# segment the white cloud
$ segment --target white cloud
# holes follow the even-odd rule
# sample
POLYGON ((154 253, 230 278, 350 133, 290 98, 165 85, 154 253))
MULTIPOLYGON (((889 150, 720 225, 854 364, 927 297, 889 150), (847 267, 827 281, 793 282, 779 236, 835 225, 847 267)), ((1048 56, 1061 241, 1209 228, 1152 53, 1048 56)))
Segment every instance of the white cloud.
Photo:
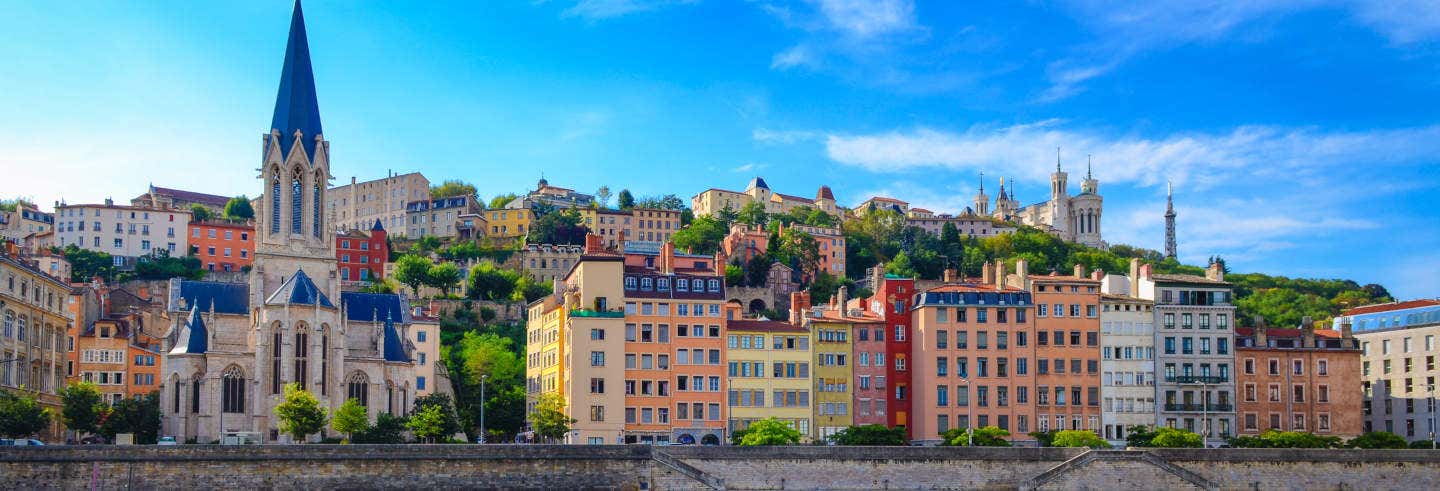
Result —
POLYGON ((572 141, 593 135, 602 131, 611 119, 609 113, 601 111, 585 111, 572 115, 563 122, 559 137, 561 141, 572 141))
POLYGON ((561 17, 578 17, 593 21, 607 19, 624 16, 629 14, 654 10, 673 5, 692 3, 696 0, 579 0, 572 6, 566 9, 561 13, 561 17))
POLYGON ((768 167, 767 164, 750 162, 752 163, 747 163, 734 167, 731 171, 737 173, 747 173, 760 170, 768 167))
MULTIPOLYGON (((1222 133, 1180 133, 1157 138, 1106 135, 1099 132, 1065 129, 1058 120, 1002 127, 977 126, 960 133, 923 128, 874 134, 825 134, 826 156, 837 162, 879 172, 894 172, 929 168, 961 169, 998 172, 1029 179, 1044 180, 1055 166, 1055 149, 1061 146, 1063 161, 1075 175, 1087 154, 1094 155, 1095 167, 1105 182, 1161 183, 1168 179, 1204 189, 1235 176, 1282 176, 1292 179, 1304 178, 1319 167, 1344 163, 1414 163, 1440 154, 1440 126, 1354 132, 1328 132, 1305 128, 1246 126, 1222 133)), ((777 135, 756 130, 756 140, 788 143, 777 135)))
POLYGON ((1361 21, 1387 36, 1393 43, 1404 44, 1420 42, 1440 38, 1440 3, 1433 0, 1385 0, 1381 1, 1361 2, 1356 3, 1357 16, 1361 21))
POLYGON ((819 63, 811 49, 802 44, 793 47, 774 55, 770 67, 773 69, 786 69, 796 67, 809 67, 813 68, 819 65, 819 63))
POLYGON ((810 141, 819 139, 823 136, 820 132, 809 131, 787 130, 771 130, 763 128, 758 128, 752 131, 752 137, 755 141, 767 144, 792 144, 804 141, 810 141))
POLYGON ((862 39, 914 29, 917 25, 913 2, 909 0, 816 0, 819 10, 831 28, 841 31, 855 38, 862 39))

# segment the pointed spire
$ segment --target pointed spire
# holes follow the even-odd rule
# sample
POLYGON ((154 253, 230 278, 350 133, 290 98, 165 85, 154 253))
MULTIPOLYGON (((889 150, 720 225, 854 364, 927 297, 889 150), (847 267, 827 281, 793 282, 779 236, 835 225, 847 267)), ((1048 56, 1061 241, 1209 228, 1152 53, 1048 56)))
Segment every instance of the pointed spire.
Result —
POLYGON ((1058 173, 1061 172, 1061 168, 1060 153, 1061 147, 1057 146, 1056 172, 1058 173))
POLYGON ((315 136, 323 134, 301 3, 297 0, 294 6, 284 62, 272 122, 272 129, 280 132, 280 146, 282 152, 288 152, 293 144, 294 133, 298 130, 302 135, 302 143, 309 159, 315 159, 315 136))
POLYGON ((1173 189, 1171 181, 1167 180, 1167 214, 1174 214, 1173 203, 1173 189))
POLYGON ((982 170, 979 174, 979 194, 983 194, 984 192, 983 186, 984 176, 983 172, 982 170))
POLYGON ((1086 179, 1088 180, 1092 179, 1092 173, 1091 173, 1093 161, 1093 156, 1087 153, 1087 168, 1086 179))

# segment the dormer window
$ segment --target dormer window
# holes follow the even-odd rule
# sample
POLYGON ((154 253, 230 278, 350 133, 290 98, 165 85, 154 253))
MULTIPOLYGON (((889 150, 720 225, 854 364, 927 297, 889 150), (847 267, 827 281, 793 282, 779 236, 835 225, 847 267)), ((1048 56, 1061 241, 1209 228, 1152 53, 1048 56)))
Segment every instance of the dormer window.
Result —
POLYGON ((641 278, 641 291, 649 291, 653 290, 653 278, 641 278))
POLYGON ((637 279, 632 276, 627 276, 624 281, 625 289, 628 290, 635 290, 637 286, 637 279))
POLYGON ((717 279, 708 280, 708 287, 710 292, 720 292, 720 281, 717 279))
POLYGON ((675 288, 677 292, 689 292, 689 279, 676 279, 676 288, 675 288))
POLYGON ((658 286, 657 290, 659 291, 666 292, 670 291, 670 282, 668 278, 658 278, 658 286))

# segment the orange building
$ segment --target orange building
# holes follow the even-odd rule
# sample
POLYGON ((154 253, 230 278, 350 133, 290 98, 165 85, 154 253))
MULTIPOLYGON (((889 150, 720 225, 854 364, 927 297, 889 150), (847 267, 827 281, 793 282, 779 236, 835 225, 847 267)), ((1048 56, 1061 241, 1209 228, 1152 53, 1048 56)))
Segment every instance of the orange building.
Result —
MULTIPOLYGON (((1029 369, 1036 358, 1031 293, 1006 283, 1002 275, 992 275, 989 263, 980 282, 958 281, 952 271, 946 272, 946 284, 918 293, 913 313, 912 366, 913 399, 912 442, 938 443, 941 434, 952 428, 997 426, 1010 431, 1012 439, 1028 439, 1039 394, 1033 400, 1030 391, 1035 385, 1035 374, 1029 369)), ((993 267, 1003 273, 1002 264, 993 267)), ((895 362, 904 362, 897 354, 895 362)))
POLYGON ((253 237, 254 231, 254 222, 237 222, 222 220, 191 221, 188 226, 190 254, 201 260, 202 267, 210 271, 238 271, 252 264, 254 247, 253 237))
POLYGON ((1035 305, 1035 397, 1037 430, 1089 430, 1101 434, 1101 404, 1100 281, 1086 277, 1082 266, 1077 265, 1073 276, 1047 275, 1027 275, 1027 264, 1022 260, 1017 262, 1017 276, 1025 279, 1035 305))
POLYGON ((67 332, 67 380, 71 382, 84 381, 96 383, 106 401, 113 403, 123 398, 138 398, 159 390, 161 377, 161 345, 157 330, 163 325, 156 320, 150 301, 127 291, 101 284, 86 284, 76 288, 71 292, 69 307, 76 320, 67 332))
POLYGON ((1361 349, 1351 333, 1331 330, 1261 328, 1235 328, 1238 396, 1236 407, 1238 435, 1253 436, 1270 429, 1285 431, 1304 431, 1326 436, 1354 437, 1363 433, 1362 411, 1365 391, 1356 390, 1361 384, 1361 349))
POLYGON ((624 296, 625 330, 624 334, 625 402, 623 441, 627 443, 647 443, 718 444, 726 439, 726 320, 723 315, 724 285, 714 257, 675 253, 673 244, 667 242, 655 252, 627 252, 624 257, 624 296))

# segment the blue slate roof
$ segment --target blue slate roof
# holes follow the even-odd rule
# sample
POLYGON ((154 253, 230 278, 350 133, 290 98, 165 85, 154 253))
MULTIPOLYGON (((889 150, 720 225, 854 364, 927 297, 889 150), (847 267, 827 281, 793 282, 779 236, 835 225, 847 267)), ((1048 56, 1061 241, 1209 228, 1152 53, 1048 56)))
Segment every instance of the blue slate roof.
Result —
POLYGON ((200 308, 197 306, 192 308, 190 316, 177 338, 175 346, 171 350, 170 354, 202 354, 208 351, 208 330, 203 321, 200 308))
POLYGON ((248 285, 243 283, 230 283, 190 280, 178 280, 178 287, 172 287, 169 310, 174 311, 190 310, 196 307, 209 311, 212 307, 216 313, 229 314, 247 314, 249 309, 249 296, 248 285), (183 306, 178 301, 183 298, 183 306))
POLYGON ((383 356, 385 361, 400 362, 405 362, 407 363, 411 361, 404 348, 402 342, 393 322, 388 319, 384 322, 383 335, 383 356))
POLYGON ((296 304, 303 305, 318 305, 322 307, 335 308, 334 304, 318 288, 302 269, 289 277, 265 302, 268 305, 296 304))
POLYGON ((757 176, 752 180, 747 189, 753 188, 757 188, 770 189, 766 183, 762 178, 757 176))
POLYGON ((341 292, 341 303, 345 310, 347 320, 354 322, 382 322, 388 319, 405 323, 409 320, 407 307, 400 296, 396 294, 378 293, 341 292))
POLYGON ((374 231, 384 231, 384 229, 382 223, 378 218, 370 230, 373 232, 374 231))
POLYGON ((309 159, 315 159, 315 136, 323 134, 301 3, 297 0, 294 7, 285 58, 271 126, 280 132, 280 147, 283 152, 289 152, 294 138, 294 131, 299 130, 303 135, 302 144, 309 159))

